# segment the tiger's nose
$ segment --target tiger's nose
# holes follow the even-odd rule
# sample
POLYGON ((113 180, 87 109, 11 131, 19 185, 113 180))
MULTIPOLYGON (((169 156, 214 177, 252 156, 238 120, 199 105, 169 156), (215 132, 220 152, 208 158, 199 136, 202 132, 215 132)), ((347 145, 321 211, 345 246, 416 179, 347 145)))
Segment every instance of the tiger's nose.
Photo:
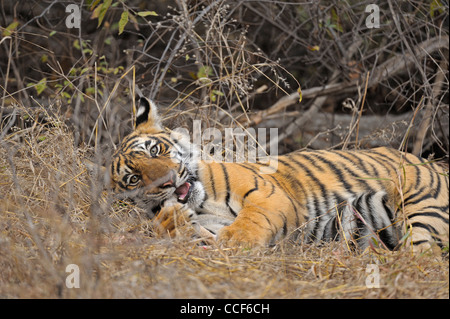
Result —
POLYGON ((172 187, 174 186, 174 184, 173 180, 170 180, 166 182, 160 186, 161 188, 172 187))
POLYGON ((176 173, 172 170, 159 182, 161 183, 159 187, 162 188, 176 187, 175 186, 176 173))

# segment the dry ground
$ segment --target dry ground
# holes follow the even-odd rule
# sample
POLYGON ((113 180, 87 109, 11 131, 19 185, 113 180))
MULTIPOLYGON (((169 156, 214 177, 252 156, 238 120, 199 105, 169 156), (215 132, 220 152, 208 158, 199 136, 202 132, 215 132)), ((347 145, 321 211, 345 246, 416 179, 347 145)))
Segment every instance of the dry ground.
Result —
POLYGON ((347 251, 343 243, 334 243, 321 247, 283 243, 271 248, 234 250, 202 246, 197 242, 182 238, 175 240, 152 238, 150 221, 136 209, 127 204, 109 201, 88 175, 81 160, 87 150, 73 148, 73 136, 62 123, 55 121, 50 128, 39 125, 6 134, 0 144, 0 298, 283 298, 449 298, 449 260, 431 256, 412 256, 407 252, 382 252, 366 251, 361 254, 347 251), (78 264, 80 272, 80 288, 66 288, 66 267, 70 264, 78 264), (380 288, 366 288, 367 268, 369 264, 378 264, 380 276, 380 288))

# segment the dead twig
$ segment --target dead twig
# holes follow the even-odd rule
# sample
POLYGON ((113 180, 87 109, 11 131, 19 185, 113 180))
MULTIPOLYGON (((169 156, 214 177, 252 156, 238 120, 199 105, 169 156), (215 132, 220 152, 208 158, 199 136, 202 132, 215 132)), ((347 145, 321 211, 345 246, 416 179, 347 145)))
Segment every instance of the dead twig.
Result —
MULTIPOLYGON (((382 81, 392 77, 408 69, 414 63, 415 59, 419 60, 432 53, 445 48, 449 49, 449 38, 437 36, 421 43, 414 48, 414 54, 396 55, 385 62, 376 68, 367 84, 368 89, 374 87, 382 81)), ((302 90, 302 98, 307 99, 316 98, 322 96, 327 96, 338 93, 348 93, 356 91, 358 80, 337 83, 331 82, 324 86, 310 88, 302 90)), ((250 117, 250 122, 246 125, 251 126, 259 124, 264 120, 266 116, 279 112, 296 103, 300 97, 298 91, 283 97, 270 107, 265 110, 260 111, 250 117)), ((310 116, 306 112, 304 116, 310 116)), ((298 122, 304 122, 302 119, 298 122)))
POLYGON ((358 146, 358 141, 359 127, 360 121, 362 114, 366 97, 367 93, 367 87, 369 79, 370 73, 368 70, 365 83, 365 86, 363 98, 359 112, 359 113, 357 121, 356 134, 355 141, 355 145, 358 146))
POLYGON ((447 61, 442 61, 438 68, 433 87, 432 94, 429 98, 427 103, 425 107, 425 111, 422 122, 417 133, 416 139, 413 145, 412 153, 416 155, 420 156, 422 152, 422 148, 425 138, 430 127, 435 107, 435 102, 440 93, 445 79, 445 75, 443 70, 447 70, 447 61))

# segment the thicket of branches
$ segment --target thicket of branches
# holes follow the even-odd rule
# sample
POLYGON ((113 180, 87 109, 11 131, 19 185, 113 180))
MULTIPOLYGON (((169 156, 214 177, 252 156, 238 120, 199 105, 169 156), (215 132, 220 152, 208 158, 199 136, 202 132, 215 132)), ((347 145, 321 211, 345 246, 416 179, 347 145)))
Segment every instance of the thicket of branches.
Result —
POLYGON ((438 157, 449 156, 448 130, 449 104, 448 57, 449 43, 448 2, 443 0, 423 1, 379 1, 380 28, 368 28, 365 21, 369 15, 365 8, 374 1, 241 1, 209 0, 129 1, 92 0, 88 1, 2 1, 0 9, 0 29, 1 103, 2 129, 23 128, 35 121, 48 121, 56 113, 62 114, 75 132, 75 143, 112 146, 132 128, 133 93, 142 92, 167 108, 163 113, 169 127, 188 125, 192 119, 203 119, 204 126, 279 127, 279 139, 284 151, 305 147, 320 148, 365 147, 377 145, 392 145, 425 156, 434 153, 438 157), (66 19, 70 13, 65 10, 69 4, 78 4, 81 12, 81 28, 67 28, 66 19))

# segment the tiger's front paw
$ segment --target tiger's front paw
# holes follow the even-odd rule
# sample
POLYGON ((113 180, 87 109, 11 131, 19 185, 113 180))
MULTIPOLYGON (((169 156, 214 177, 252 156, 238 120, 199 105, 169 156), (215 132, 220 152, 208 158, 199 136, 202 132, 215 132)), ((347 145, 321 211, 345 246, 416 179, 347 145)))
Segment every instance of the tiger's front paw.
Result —
POLYGON ((266 236, 262 233, 250 228, 246 225, 240 225, 236 222, 228 226, 222 228, 218 235, 218 243, 225 246, 230 247, 249 247, 262 246, 267 243, 266 236))
POLYGON ((159 237, 164 237, 168 236, 172 238, 179 236, 180 230, 184 227, 189 224, 189 222, 191 215, 190 209, 186 206, 180 203, 176 203, 172 205, 162 207, 161 211, 157 214, 153 220, 153 229, 155 234, 159 237))

